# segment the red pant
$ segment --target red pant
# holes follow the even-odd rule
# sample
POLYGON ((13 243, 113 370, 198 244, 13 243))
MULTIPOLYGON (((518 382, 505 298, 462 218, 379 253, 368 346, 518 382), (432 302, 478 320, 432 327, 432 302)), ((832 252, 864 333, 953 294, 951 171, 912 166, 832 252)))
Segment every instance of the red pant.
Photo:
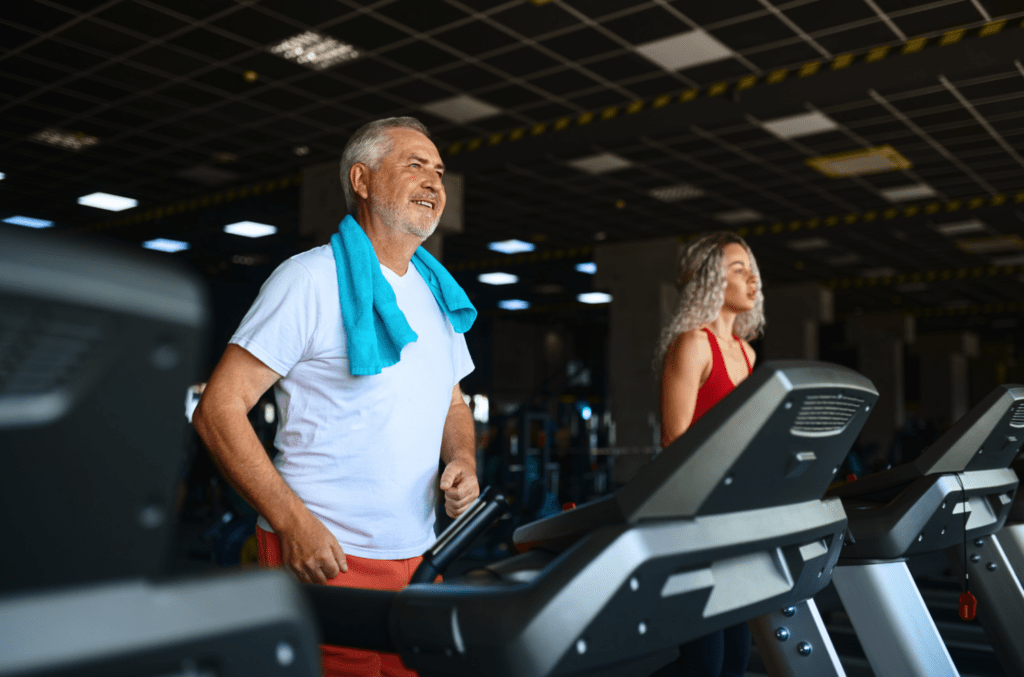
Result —
MULTIPOLYGON (((397 654, 384 653, 321 644, 324 677, 417 677, 417 673, 405 667, 397 654)), ((348 571, 328 580, 326 584, 332 586, 366 588, 399 591, 408 584, 422 557, 416 557, 403 560, 378 560, 356 557, 346 553, 348 571)), ((280 539, 275 534, 257 527, 256 532, 259 545, 259 565, 269 567, 283 567, 280 539)))

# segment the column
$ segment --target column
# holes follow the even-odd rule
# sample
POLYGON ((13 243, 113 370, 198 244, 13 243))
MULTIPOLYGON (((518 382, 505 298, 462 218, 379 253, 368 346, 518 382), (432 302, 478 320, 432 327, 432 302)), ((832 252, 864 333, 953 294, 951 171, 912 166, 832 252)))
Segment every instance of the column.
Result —
POLYGON ((969 361, 979 357, 979 336, 972 332, 952 333, 917 337, 916 348, 920 356, 921 388, 921 403, 920 414, 923 419, 935 423, 942 431, 965 415, 970 407, 970 378, 969 361))
POLYGON ((832 291, 813 282, 790 285, 772 286, 765 290, 765 303, 766 325, 761 358, 766 360, 789 359, 819 360, 818 330, 821 323, 831 324, 834 320, 834 299, 832 291))

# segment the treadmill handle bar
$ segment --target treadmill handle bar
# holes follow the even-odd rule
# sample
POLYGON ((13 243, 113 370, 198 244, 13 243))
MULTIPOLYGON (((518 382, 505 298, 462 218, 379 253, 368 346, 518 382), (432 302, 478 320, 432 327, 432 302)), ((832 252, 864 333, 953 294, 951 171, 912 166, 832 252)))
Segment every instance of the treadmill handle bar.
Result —
POLYGON ((443 575, 451 563, 465 552, 480 534, 510 509, 507 500, 492 487, 488 486, 467 510, 454 521, 438 538, 434 545, 425 552, 422 560, 410 580, 410 584, 434 582, 438 575, 443 575))

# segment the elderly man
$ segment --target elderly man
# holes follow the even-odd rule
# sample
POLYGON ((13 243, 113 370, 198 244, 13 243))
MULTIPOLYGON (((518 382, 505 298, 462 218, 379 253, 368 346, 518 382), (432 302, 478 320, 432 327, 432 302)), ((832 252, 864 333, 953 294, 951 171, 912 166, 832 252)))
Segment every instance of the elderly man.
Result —
MULTIPOLYGON (((357 130, 342 154, 341 178, 350 212, 329 244, 293 256, 274 271, 233 337, 211 377, 194 416, 194 425, 229 480, 260 514, 257 531, 261 564, 287 567, 303 582, 397 590, 407 584, 425 549, 433 542, 434 503, 438 488, 444 492, 447 514, 457 516, 477 497, 473 421, 458 384, 474 368, 462 333, 471 325, 476 312, 452 277, 419 245, 434 231, 445 204, 443 163, 423 124, 409 117, 374 121, 357 130), (274 386, 280 411, 276 466, 270 462, 245 415, 270 386, 274 386), (438 483, 438 453, 445 466, 438 483)), ((323 646, 325 675, 412 675, 394 655, 323 646)))

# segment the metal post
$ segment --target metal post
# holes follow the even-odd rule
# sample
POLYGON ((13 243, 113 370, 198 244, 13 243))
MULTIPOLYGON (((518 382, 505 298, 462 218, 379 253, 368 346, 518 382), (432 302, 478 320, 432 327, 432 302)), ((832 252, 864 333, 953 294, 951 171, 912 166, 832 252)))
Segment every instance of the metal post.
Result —
MULTIPOLYGON (((1009 674, 1024 675, 1024 588, 999 540, 1006 528, 998 534, 976 539, 967 545, 969 588, 978 600, 977 616, 1004 670, 1009 674)), ((963 544, 946 549, 946 554, 955 571, 963 576, 964 550, 963 544)), ((1012 534, 1007 534, 1009 548, 1020 546, 1012 541, 1012 534)))
POLYGON ((901 561, 858 565, 836 566, 831 577, 876 677, 960 677, 958 672, 925 605, 905 563, 901 561))
POLYGON ((748 622, 762 659, 770 677, 845 677, 845 673, 813 599, 808 599, 797 605, 769 613, 748 622))

